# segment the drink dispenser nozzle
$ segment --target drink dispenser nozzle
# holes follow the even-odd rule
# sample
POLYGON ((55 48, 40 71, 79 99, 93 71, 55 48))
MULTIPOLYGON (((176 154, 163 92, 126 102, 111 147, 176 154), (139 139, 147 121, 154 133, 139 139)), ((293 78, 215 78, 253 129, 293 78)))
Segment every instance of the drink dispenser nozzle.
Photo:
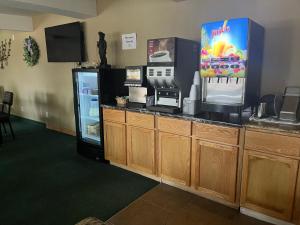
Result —
POLYGON ((176 86, 175 80, 172 80, 172 84, 171 87, 175 88, 176 86))
POLYGON ((166 88, 168 86, 166 80, 164 80, 163 83, 162 88, 166 88))

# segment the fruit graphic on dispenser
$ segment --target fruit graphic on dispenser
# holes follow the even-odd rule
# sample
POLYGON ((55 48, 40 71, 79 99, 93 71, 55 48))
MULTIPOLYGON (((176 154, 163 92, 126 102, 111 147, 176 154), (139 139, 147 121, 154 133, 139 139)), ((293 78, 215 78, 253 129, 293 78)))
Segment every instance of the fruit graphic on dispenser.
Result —
POLYGON ((218 40, 218 42, 214 44, 213 49, 213 55, 216 57, 221 57, 223 54, 224 49, 226 45, 225 41, 220 40, 219 42, 218 40))
POLYGON ((248 40, 249 20, 245 18, 237 19, 227 20, 209 23, 203 25, 201 32, 201 76, 204 77, 225 76, 238 77, 245 77, 247 63, 248 51, 248 40))
POLYGON ((228 55, 233 54, 237 51, 235 47, 231 44, 221 40, 214 44, 213 49, 213 54, 215 57, 219 57, 230 56, 228 55))

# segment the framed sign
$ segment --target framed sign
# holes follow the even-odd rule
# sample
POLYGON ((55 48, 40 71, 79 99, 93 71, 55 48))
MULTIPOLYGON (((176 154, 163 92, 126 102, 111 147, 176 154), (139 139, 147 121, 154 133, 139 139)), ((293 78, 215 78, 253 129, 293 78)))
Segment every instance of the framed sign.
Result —
POLYGON ((123 34, 122 37, 122 48, 123 50, 136 49, 137 41, 137 37, 136 33, 131 33, 129 34, 123 34))

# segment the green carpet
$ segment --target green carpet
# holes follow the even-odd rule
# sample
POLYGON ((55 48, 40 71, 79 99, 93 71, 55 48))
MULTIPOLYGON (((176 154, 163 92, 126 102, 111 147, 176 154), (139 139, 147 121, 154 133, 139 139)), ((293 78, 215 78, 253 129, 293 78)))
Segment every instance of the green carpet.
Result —
POLYGON ((133 173, 105 164, 84 158, 76 153, 76 142, 75 137, 70 136, 45 129, 44 125, 32 121, 19 118, 13 118, 13 126, 16 136, 16 140, 11 140, 10 136, 5 137, 3 145, 0 148, 0 225, 72 225, 84 218, 90 216, 98 217, 104 221, 123 208, 157 184, 156 182, 133 173))

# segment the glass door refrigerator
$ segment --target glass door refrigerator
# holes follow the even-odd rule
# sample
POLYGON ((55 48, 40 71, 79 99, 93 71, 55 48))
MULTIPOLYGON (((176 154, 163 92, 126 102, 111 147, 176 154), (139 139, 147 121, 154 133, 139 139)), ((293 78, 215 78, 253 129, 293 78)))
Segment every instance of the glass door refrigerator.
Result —
POLYGON ((97 160, 104 160, 103 126, 101 104, 104 103, 114 103, 115 96, 120 95, 126 95, 129 91, 124 90, 125 70, 121 69, 73 69, 74 104, 75 119, 76 123, 77 147, 78 153, 97 160))

